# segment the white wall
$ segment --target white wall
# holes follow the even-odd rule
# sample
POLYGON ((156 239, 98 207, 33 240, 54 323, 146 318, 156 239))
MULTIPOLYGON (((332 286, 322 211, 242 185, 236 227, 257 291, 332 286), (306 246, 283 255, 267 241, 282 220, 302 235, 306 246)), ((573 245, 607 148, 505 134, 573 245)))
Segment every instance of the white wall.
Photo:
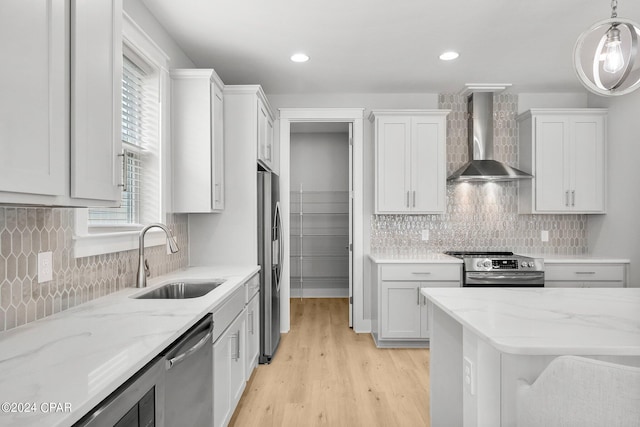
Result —
POLYGON ((522 113, 532 108, 585 108, 588 104, 588 96, 586 92, 580 93, 522 93, 518 94, 518 114, 522 113))
POLYGON ((629 258, 631 262, 629 286, 640 287, 640 221, 638 217, 640 210, 640 176, 637 163, 640 159, 640 90, 633 93, 613 98, 604 98, 593 95, 589 97, 589 107, 609 107, 608 128, 608 176, 607 191, 608 203, 606 215, 591 215, 588 220, 588 240, 591 254, 599 256, 629 258))
POLYGON ((291 173, 290 177, 291 191, 297 191, 301 182, 304 190, 321 191, 347 191, 349 180, 349 165, 348 134, 344 133, 291 133, 291 149, 290 153, 291 173))
POLYGON ((193 68, 194 64, 182 50, 140 0, 123 0, 123 6, 124 10, 150 37, 170 58, 170 68, 193 68))

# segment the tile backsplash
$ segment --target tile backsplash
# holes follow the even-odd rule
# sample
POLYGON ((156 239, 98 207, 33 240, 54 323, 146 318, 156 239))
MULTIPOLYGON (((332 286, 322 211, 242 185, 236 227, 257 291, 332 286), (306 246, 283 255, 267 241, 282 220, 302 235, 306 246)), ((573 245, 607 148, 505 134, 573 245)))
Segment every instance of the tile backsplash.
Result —
MULTIPOLYGON (((426 253, 450 250, 507 250, 527 254, 581 255, 587 253, 587 215, 518 215, 518 185, 513 182, 497 183, 463 183, 447 184, 447 208, 445 213, 440 215, 373 215, 371 223, 371 250, 375 253, 406 256, 417 256, 426 253), (541 233, 544 229, 550 233, 548 242, 541 242, 541 233), (422 241, 422 230, 429 230, 429 241, 422 241)), ((494 96, 494 158, 511 165, 518 165, 517 95, 500 94, 494 96)), ((468 160, 467 136, 466 97, 461 95, 443 94, 439 96, 439 108, 452 110, 447 119, 447 174, 453 173, 468 160)))
MULTIPOLYGON (((74 208, 29 208, 0 206, 0 331, 10 329, 56 313, 135 284, 138 258, 138 249, 127 251, 74 259, 72 245, 74 217, 74 208), (53 281, 37 283, 37 253, 51 251, 53 256, 53 281)), ((177 240, 181 250, 174 255, 166 255, 166 249, 164 245, 147 248, 144 253, 148 259, 152 278, 188 266, 187 215, 168 214, 165 223, 169 226, 177 240)))

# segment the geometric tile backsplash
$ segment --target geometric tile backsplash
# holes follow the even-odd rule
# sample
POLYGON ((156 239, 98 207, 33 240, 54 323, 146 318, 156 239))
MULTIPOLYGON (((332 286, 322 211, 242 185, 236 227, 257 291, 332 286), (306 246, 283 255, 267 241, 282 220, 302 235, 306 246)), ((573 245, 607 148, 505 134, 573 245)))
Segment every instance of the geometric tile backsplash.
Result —
MULTIPOLYGON (((517 213, 518 199, 518 185, 513 182, 497 183, 465 183, 447 184, 447 211, 440 215, 373 215, 371 223, 371 250, 375 253, 406 256, 418 256, 422 254, 452 250, 508 250, 528 254, 582 255, 587 253, 587 215, 521 215, 517 213), (541 242, 541 230, 549 231, 549 242, 541 242), (429 230, 429 241, 421 241, 421 230, 429 230)), ((494 158, 512 165, 518 165, 517 95, 499 94, 494 96, 494 158)), ((467 136, 466 97, 461 95, 444 94, 439 96, 439 108, 452 110, 447 119, 447 174, 451 173, 468 161, 467 136)))
MULTIPOLYGON (((72 243, 74 216, 74 208, 33 208, 0 206, 0 331, 11 329, 127 287, 134 286, 137 272, 138 250, 133 250, 80 258, 73 258, 72 243), (42 283, 37 282, 37 253, 51 251, 53 259, 53 281, 42 283)), ((168 214, 165 221, 177 239, 181 251, 168 256, 164 245, 145 248, 145 255, 148 260, 152 278, 188 266, 187 215, 168 214)))

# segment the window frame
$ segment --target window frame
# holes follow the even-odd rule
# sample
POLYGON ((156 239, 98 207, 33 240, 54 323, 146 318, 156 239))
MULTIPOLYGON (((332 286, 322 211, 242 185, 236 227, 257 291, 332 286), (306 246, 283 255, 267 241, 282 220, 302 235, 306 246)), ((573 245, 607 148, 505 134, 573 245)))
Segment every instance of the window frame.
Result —
MULTIPOLYGON (((129 55, 134 55, 154 68, 158 81, 159 120, 158 135, 158 181, 159 200, 157 212, 153 216, 156 222, 164 222, 170 203, 170 190, 168 177, 170 170, 168 161, 169 145, 169 128, 170 118, 169 103, 170 83, 168 67, 170 58, 166 54, 133 20, 124 10, 122 32, 123 52, 129 55)), ((145 224, 124 224, 116 226, 89 225, 88 214, 88 209, 75 209, 74 221, 73 252, 75 258, 138 249, 139 232, 145 224)), ((166 237, 160 229, 150 229, 145 238, 145 247, 156 246, 166 244, 166 237)))

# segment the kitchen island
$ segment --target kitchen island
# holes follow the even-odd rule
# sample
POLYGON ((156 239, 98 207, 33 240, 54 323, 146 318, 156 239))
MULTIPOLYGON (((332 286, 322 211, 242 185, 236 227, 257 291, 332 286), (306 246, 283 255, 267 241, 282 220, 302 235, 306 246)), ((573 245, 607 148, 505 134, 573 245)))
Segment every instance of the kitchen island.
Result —
POLYGON ((551 361, 561 355, 578 355, 640 367, 640 288, 607 289, 603 288, 578 289, 572 288, 424 288, 420 290, 431 306, 430 394, 431 426, 514 426, 516 421, 516 391, 519 378, 532 383, 551 361))

